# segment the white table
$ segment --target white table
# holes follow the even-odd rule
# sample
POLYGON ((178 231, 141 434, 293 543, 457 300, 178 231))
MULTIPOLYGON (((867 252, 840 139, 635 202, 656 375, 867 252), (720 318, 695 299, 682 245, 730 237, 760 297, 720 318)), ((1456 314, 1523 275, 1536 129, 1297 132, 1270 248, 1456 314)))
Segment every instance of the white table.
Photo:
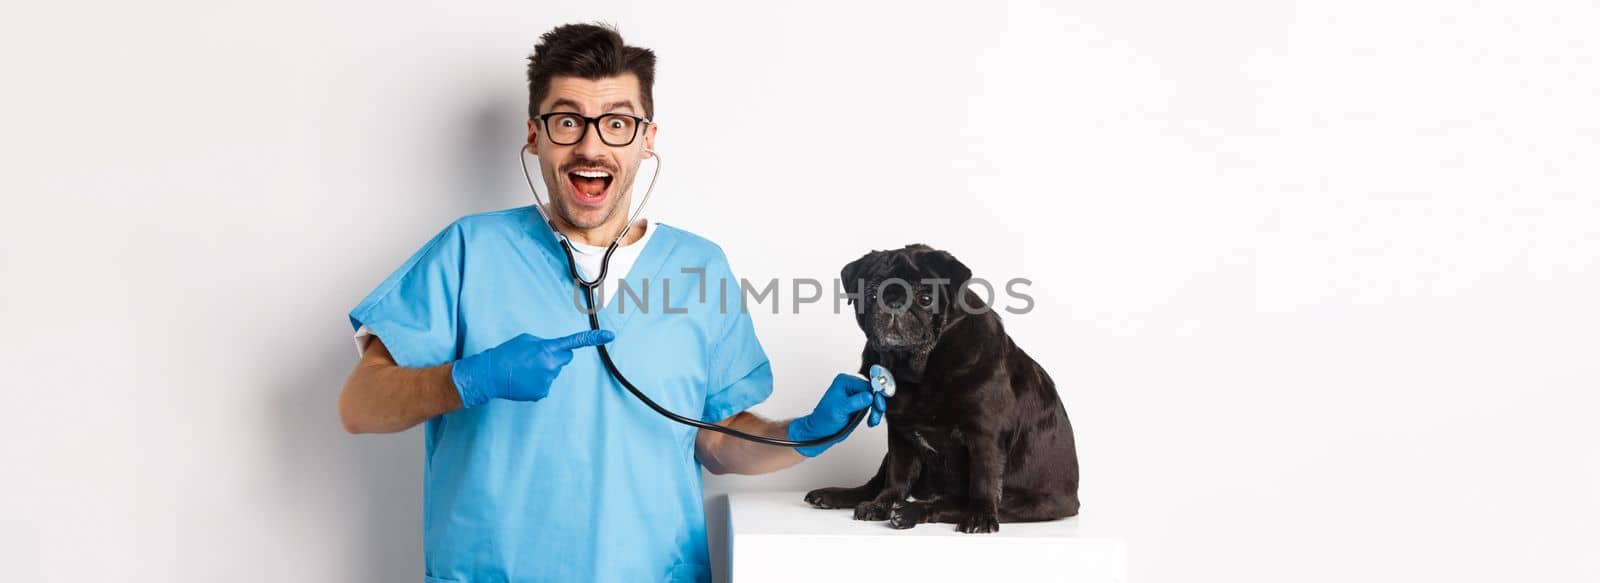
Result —
POLYGON ((1091 515, 1044 523, 1002 523, 997 534, 967 534, 956 531, 954 524, 926 523, 907 530, 894 530, 882 522, 853 521, 851 510, 818 510, 804 503, 802 492, 729 493, 728 498, 728 553, 732 583, 868 581, 930 583, 945 581, 1037 581, 1119 583, 1126 581, 1126 548, 1123 539, 1099 517, 1091 515))

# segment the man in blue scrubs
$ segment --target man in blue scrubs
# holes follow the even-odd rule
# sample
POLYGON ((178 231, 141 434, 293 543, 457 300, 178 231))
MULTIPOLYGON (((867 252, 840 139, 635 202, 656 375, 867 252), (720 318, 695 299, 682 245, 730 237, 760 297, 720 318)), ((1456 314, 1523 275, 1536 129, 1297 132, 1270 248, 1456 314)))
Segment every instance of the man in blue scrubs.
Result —
POLYGON ((586 278, 596 278, 604 248, 626 226, 631 187, 658 129, 653 110, 654 53, 626 45, 612 28, 592 25, 565 25, 544 34, 529 61, 530 102, 527 152, 535 155, 550 199, 548 224, 534 206, 463 216, 432 238, 349 313, 363 354, 338 399, 341 420, 349 433, 398 432, 425 422, 424 560, 427 582, 586 581, 709 581, 700 472, 756 474, 775 471, 821 453, 828 445, 796 449, 760 445, 668 421, 633 398, 606 372, 593 345, 604 343, 622 371, 656 402, 676 413, 752 433, 798 440, 823 438, 843 428, 853 413, 870 407, 875 424, 884 406, 865 381, 842 373, 824 388, 813 413, 790 421, 769 421, 746 411, 773 391, 770 367, 739 296, 740 288, 719 246, 678 228, 645 220, 633 225, 611 260, 599 331, 591 331, 569 275, 566 255, 551 229, 558 229, 572 241, 577 265, 586 278))

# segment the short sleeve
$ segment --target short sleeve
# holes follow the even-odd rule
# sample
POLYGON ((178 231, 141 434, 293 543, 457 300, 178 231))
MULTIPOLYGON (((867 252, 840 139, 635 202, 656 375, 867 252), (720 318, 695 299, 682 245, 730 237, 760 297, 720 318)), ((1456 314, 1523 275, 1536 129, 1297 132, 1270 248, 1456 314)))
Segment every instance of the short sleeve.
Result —
POLYGON ((412 368, 440 365, 457 358, 458 305, 460 294, 464 242, 459 224, 454 224, 437 234, 387 278, 348 314, 354 329, 366 328, 380 339, 399 365, 412 368))
MULTIPOLYGON (((750 315, 737 307, 739 301, 729 304, 727 314, 717 313, 721 330, 715 339, 711 354, 708 394, 702 417, 702 421, 717 422, 726 419, 767 399, 773 390, 773 378, 769 361, 757 337, 750 315)), ((732 289, 738 290, 738 280, 731 275, 724 263, 711 272, 717 275, 708 274, 708 287, 719 290, 714 278, 722 277, 729 279, 732 289)))

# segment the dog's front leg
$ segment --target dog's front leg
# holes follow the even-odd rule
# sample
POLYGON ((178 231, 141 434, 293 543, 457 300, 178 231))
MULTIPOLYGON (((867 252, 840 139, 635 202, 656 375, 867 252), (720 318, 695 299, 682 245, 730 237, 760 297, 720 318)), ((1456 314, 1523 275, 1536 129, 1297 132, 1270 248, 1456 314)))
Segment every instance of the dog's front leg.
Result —
POLYGON ((880 521, 888 519, 890 510, 906 500, 910 487, 917 479, 921 469, 921 460, 896 433, 891 430, 889 440, 889 448, 886 460, 887 468, 882 488, 873 499, 863 502, 855 507, 854 516, 856 520, 880 521))
POLYGON ((853 508, 861 503, 875 498, 882 489, 887 475, 890 455, 886 453, 877 472, 865 484, 855 487, 831 487, 815 489, 807 493, 804 500, 815 508, 829 509, 842 508, 853 508))
POLYGON ((967 512, 958 523, 958 531, 969 533, 989 533, 998 531, 998 511, 1003 482, 1005 455, 1000 445, 998 435, 991 432, 973 432, 968 434, 967 448, 969 459, 969 494, 967 512))

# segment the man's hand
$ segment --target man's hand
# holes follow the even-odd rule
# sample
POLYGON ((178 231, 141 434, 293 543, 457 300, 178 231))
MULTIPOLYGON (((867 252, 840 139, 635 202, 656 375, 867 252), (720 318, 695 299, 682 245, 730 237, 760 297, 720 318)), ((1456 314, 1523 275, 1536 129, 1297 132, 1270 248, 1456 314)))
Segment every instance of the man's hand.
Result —
MULTIPOLYGON (((882 394, 873 392, 869 381, 847 374, 840 373, 824 393, 814 411, 810 415, 796 419, 790 423, 787 433, 788 439, 802 441, 826 437, 844 428, 854 413, 870 406, 872 410, 868 420, 869 427, 877 425, 886 409, 886 402, 882 394)), ((820 445, 796 448, 797 453, 809 457, 814 457, 848 436, 848 432, 835 440, 820 445)))
POLYGON ((611 342, 615 335, 607 330, 590 330, 555 339, 545 339, 523 333, 497 346, 455 362, 450 375, 460 396, 463 407, 472 407, 496 398, 520 401, 534 401, 544 398, 561 369, 572 360, 574 349, 611 342))

